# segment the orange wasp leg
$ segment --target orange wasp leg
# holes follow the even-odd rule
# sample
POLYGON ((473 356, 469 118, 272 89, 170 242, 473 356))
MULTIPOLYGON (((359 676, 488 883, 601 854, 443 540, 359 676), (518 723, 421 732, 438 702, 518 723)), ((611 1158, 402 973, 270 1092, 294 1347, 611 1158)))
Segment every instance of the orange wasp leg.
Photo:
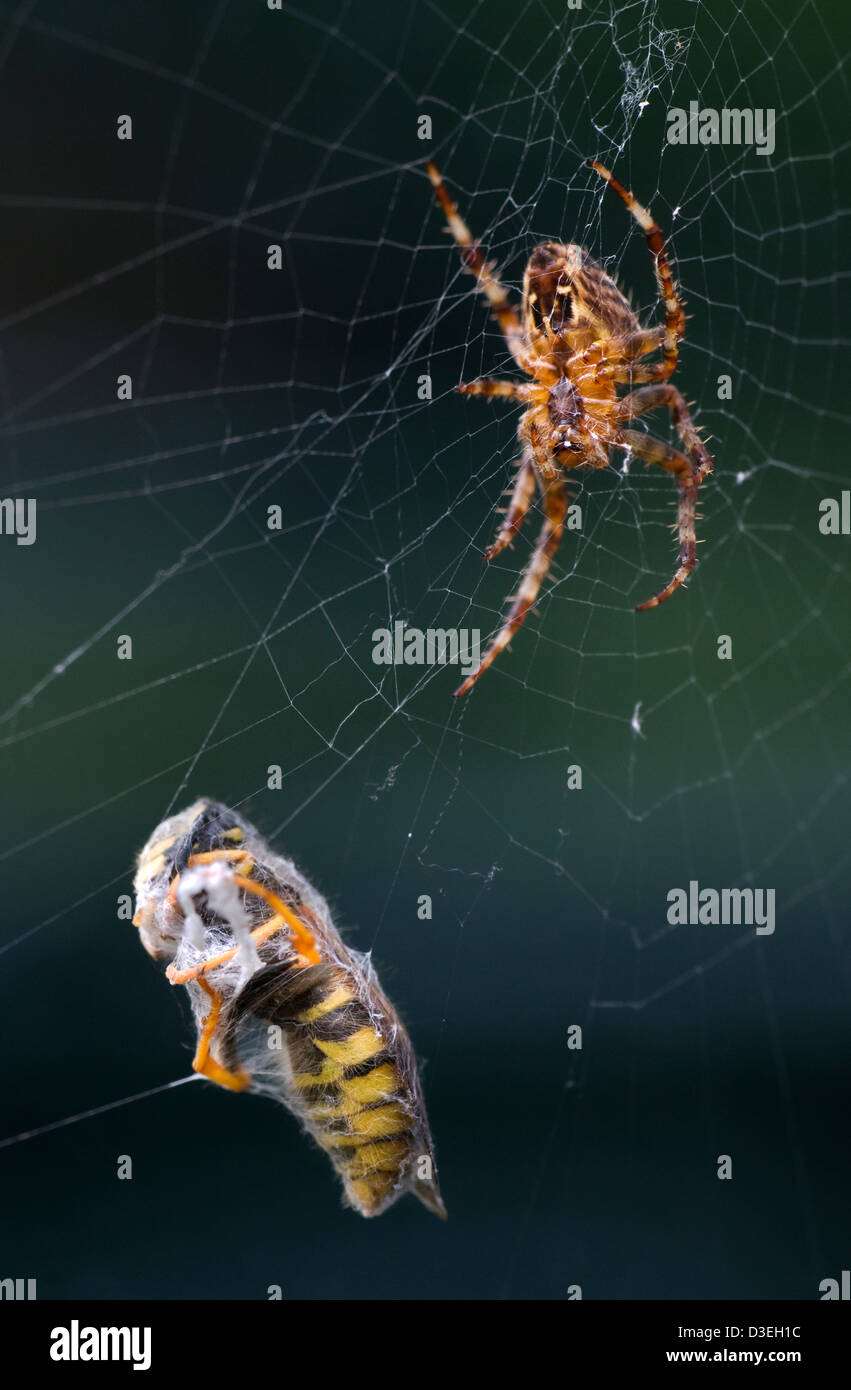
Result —
POLYGON ((199 975, 198 983, 212 1001, 210 1011, 202 1021, 202 1029, 192 1066, 193 1070, 223 1087, 237 1092, 245 1090, 251 1084, 251 1075, 242 1069, 232 1071, 222 1066, 211 1056, 210 1046, 219 1018, 222 1002, 221 997, 203 977, 199 975))
MULTIPOLYGON (((247 874, 251 873, 255 866, 255 859, 243 850, 228 850, 210 851, 191 856, 188 861, 188 867, 223 861, 241 865, 242 871, 247 874)), ((171 883, 167 897, 167 902, 170 907, 178 911, 177 896, 180 880, 180 875, 176 875, 171 883)))
MULTIPOLYGON (((195 980, 212 1001, 210 1011, 202 1020, 202 1029, 192 1066, 195 1071, 227 1089, 242 1091, 251 1084, 251 1075, 242 1069, 234 1071, 225 1068, 212 1057, 210 1047, 221 1013, 222 997, 204 977, 208 972, 228 962, 236 956, 238 948, 234 948, 185 971, 176 971, 172 965, 165 971, 170 983, 184 985, 195 980)), ((233 874, 233 881, 245 891, 260 897, 276 911, 273 916, 250 933, 255 944, 261 944, 286 926, 290 930, 299 968, 319 963, 320 957, 314 935, 273 891, 239 874, 233 874)), ((199 863, 236 857, 235 852, 226 851, 194 856, 189 861, 190 868, 199 863)), ((242 859, 246 857, 240 852, 236 852, 242 859)))

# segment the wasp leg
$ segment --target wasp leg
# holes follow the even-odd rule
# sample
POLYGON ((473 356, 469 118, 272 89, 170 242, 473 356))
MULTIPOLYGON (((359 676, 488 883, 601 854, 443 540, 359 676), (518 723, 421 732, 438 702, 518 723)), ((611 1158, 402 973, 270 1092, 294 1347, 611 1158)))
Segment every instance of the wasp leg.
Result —
POLYGON ((224 1088, 239 1092, 244 1090, 251 1085, 251 1075, 242 1069, 232 1071, 220 1065, 211 1055, 210 1046, 219 1018, 222 1001, 220 996, 200 974, 197 978, 198 983, 212 1001, 210 1011, 202 1021, 202 1029, 192 1066, 193 1070, 224 1088))

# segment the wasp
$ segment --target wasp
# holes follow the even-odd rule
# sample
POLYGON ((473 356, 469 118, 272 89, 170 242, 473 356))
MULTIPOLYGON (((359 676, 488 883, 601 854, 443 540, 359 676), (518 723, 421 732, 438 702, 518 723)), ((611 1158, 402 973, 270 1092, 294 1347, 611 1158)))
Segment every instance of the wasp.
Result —
POLYGON ((269 1093, 284 1104, 329 1157, 343 1184, 345 1202, 366 1217, 378 1215, 409 1190, 440 1218, 447 1215, 439 1190, 434 1151, 414 1051, 402 1022, 380 986, 369 955, 347 948, 335 926, 327 903, 290 860, 275 853, 252 825, 220 802, 203 799, 161 823, 137 857, 135 923, 145 950, 156 960, 167 961, 166 977, 189 992, 197 1030, 193 1070, 227 1090, 269 1093))

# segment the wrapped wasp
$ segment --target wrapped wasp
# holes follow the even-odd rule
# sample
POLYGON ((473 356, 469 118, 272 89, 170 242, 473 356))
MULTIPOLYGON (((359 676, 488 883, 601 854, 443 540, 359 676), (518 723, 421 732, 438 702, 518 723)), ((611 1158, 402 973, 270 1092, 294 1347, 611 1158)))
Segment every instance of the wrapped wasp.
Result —
POLYGON ((282 1101, 327 1154, 342 1180, 346 1203, 367 1217, 379 1214, 410 1190, 437 1216, 447 1215, 439 1192, 433 1146, 412 1045, 398 1016, 381 989, 368 956, 348 948, 337 933, 327 904, 291 862, 273 852, 254 827, 220 803, 204 799, 161 823, 138 856, 135 923, 144 947, 154 959, 168 960, 167 979, 189 992, 198 1033, 194 1070, 226 1089, 262 1091, 282 1101))

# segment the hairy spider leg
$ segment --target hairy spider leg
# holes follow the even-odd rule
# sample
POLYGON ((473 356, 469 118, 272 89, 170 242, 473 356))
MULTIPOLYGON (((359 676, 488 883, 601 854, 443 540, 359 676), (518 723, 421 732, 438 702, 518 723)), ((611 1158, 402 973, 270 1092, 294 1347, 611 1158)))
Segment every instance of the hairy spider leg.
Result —
POLYGON ((697 493, 701 484, 713 469, 713 461, 692 420, 685 401, 680 392, 669 383, 642 387, 621 399, 610 416, 613 422, 631 419, 661 406, 669 407, 676 428, 690 456, 690 463, 686 473, 678 462, 684 457, 650 436, 627 430, 630 439, 641 441, 640 445, 633 443, 634 451, 645 460, 659 464, 676 475, 679 489, 678 504, 678 521, 680 565, 672 580, 654 597, 638 605, 636 611, 644 611, 657 606, 672 594, 688 576, 696 564, 696 540, 695 529, 697 493))
MULTIPOLYGON (((616 355, 610 367, 608 354, 614 344, 609 340, 605 342, 598 341, 569 359, 564 373, 571 377, 579 367, 597 363, 596 378, 608 377, 618 380, 616 372, 618 366, 624 363, 624 369, 637 358, 660 349, 664 342, 666 330, 663 325, 649 330, 641 329, 616 340, 616 355)), ((625 379, 631 380, 636 369, 631 366, 625 379)))
POLYGON ((713 469, 713 461, 692 419, 686 403, 680 391, 669 383, 641 387, 620 399, 608 417, 614 422, 624 422, 663 406, 668 407, 678 433, 695 466, 694 481, 698 486, 713 469))
POLYGON ((530 448, 535 464, 544 483, 549 484, 560 476, 560 468, 553 460, 544 442, 544 437, 551 430, 545 407, 539 407, 537 411, 529 410, 521 417, 518 429, 518 436, 521 442, 530 448))
POLYGON ((514 359, 523 370, 531 371, 530 362, 532 358, 525 345, 523 330, 517 314, 509 302, 506 291, 494 274, 494 266, 485 259, 479 244, 474 238, 450 197, 441 176, 433 163, 428 162, 426 167, 438 201, 467 268, 475 275, 481 290, 488 300, 514 359))
POLYGON ((499 632, 476 669, 455 692, 456 699, 467 693, 505 647, 522 624, 536 598, 562 537, 567 507, 567 496, 563 480, 558 479, 542 489, 545 517, 536 548, 524 573, 520 586, 499 632))
POLYGON ((527 449, 520 459, 510 502, 495 540, 485 552, 484 559, 489 561, 496 557, 516 536, 531 505, 536 486, 536 472, 531 454, 527 449))
POLYGON ((680 564, 673 578, 656 596, 636 606, 639 612, 657 606, 671 595, 691 573, 696 563, 695 517, 697 490, 704 479, 712 470, 713 462, 693 422, 681 393, 666 381, 677 365, 679 340, 686 330, 683 306, 677 294, 665 249, 663 234, 648 212, 604 166, 590 159, 588 164, 613 187, 642 228, 654 260, 657 282, 666 317, 661 344, 664 359, 658 364, 634 365, 633 358, 653 350, 652 333, 635 335, 619 348, 617 361, 598 365, 597 374, 620 384, 665 382, 656 386, 650 385, 632 392, 619 401, 609 416, 613 422, 626 421, 660 406, 668 406, 676 428, 692 460, 691 465, 676 451, 658 441, 632 431, 624 431, 635 453, 647 461, 658 464, 676 475, 679 489, 678 520, 680 564))
MULTIPOLYGON (((649 213, 604 165, 590 158, 587 163, 606 181, 621 198, 644 232, 653 259, 659 293, 665 309, 665 324, 662 344, 663 362, 656 364, 635 367, 630 378, 637 383, 665 380, 674 372, 678 358, 678 343, 685 331, 685 318, 683 308, 676 291, 666 252, 663 233, 649 213)), ((614 370, 602 367, 599 374, 603 376, 614 374, 614 370)), ((642 355, 643 348, 635 354, 642 355)))
POLYGON ((454 389, 460 394, 477 397, 510 399, 515 402, 524 403, 528 401, 530 392, 536 389, 533 384, 516 382, 502 379, 488 378, 482 378, 466 383, 461 383, 454 389))
POLYGON ((677 450, 647 434, 634 430, 610 429, 610 442, 616 445, 625 445, 638 457, 647 462, 657 464, 676 477, 678 488, 679 567, 670 582, 657 594, 650 599, 635 606, 637 611, 645 611, 662 603, 689 577, 696 564, 695 514, 699 479, 689 458, 677 450))

